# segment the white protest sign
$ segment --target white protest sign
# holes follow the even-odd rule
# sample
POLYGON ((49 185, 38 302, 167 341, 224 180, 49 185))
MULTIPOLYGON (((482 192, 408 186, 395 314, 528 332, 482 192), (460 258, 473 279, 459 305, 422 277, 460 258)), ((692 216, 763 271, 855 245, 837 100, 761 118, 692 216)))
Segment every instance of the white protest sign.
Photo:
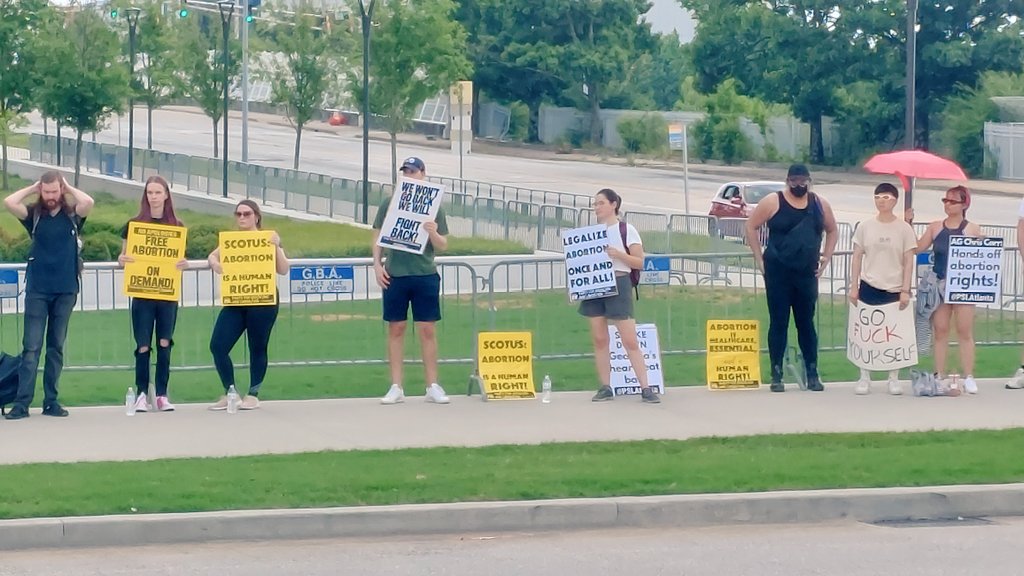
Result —
POLYGON ((949 245, 944 301, 950 304, 996 303, 1000 288, 1003 238, 982 238, 963 236, 950 236, 949 245))
POLYGON ((427 222, 434 221, 441 206, 445 186, 427 181, 401 178, 397 184, 385 216, 377 244, 382 247, 419 254, 424 252, 428 239, 428 234, 422 225, 427 222))
POLYGON ((913 366, 918 363, 918 353, 913 304, 900 311, 898 302, 873 307, 860 302, 856 305, 850 304, 847 343, 847 359, 862 370, 887 371, 913 366))
MULTIPOLYGON (((613 325, 609 325, 611 372, 610 385, 615 395, 637 395, 642 392, 625 350, 622 345, 617 328, 613 325)), ((663 370, 661 362, 660 349, 657 328, 654 324, 641 324, 635 326, 639 345, 647 371, 648 384, 660 394, 664 394, 663 370)))
POLYGON ((585 300, 617 295, 616 279, 611 260, 606 251, 608 244, 608 226, 601 224, 562 231, 562 239, 566 265, 567 279, 570 301, 585 300))

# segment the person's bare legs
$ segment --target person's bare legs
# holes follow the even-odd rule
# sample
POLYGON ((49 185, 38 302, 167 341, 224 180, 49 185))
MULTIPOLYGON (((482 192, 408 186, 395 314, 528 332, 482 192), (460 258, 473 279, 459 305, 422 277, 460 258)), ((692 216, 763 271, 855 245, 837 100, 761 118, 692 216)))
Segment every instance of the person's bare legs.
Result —
POLYGON ((595 366, 599 381, 602 387, 610 386, 610 357, 609 346, 608 323, 605 317, 602 316, 598 317, 590 317, 589 322, 595 356, 595 366))
POLYGON ((634 319, 621 320, 613 321, 619 332, 620 340, 628 356, 631 366, 641 388, 647 388, 648 384, 646 364, 644 360, 642 351, 640 349, 636 333, 636 325, 634 319))
POLYGON ((958 338, 961 367, 964 377, 974 374, 975 352, 975 343, 973 332, 975 313, 975 306, 971 305, 957 305, 955 313, 955 322, 958 338))
POLYGON ((438 347, 436 335, 436 324, 433 322, 415 322, 415 327, 419 338, 426 381, 425 385, 428 390, 431 385, 439 382, 438 367, 438 347))
POLYGON ((950 304, 942 303, 937 307, 932 316, 934 356, 935 371, 940 377, 944 377, 948 376, 947 367, 947 361, 949 341, 950 321, 952 310, 950 304))
POLYGON ((404 351, 404 337, 407 324, 407 321, 388 322, 388 340, 387 344, 389 365, 392 384, 396 384, 402 387, 404 351))

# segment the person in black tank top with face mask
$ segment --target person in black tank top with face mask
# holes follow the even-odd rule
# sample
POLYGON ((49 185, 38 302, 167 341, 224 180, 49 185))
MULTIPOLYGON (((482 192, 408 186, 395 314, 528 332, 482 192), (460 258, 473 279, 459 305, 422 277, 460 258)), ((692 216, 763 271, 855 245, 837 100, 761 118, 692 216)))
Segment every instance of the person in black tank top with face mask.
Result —
MULTIPOLYGON (((959 347, 961 369, 965 376, 963 383, 964 391, 970 394, 977 394, 977 385, 973 376, 975 356, 975 343, 973 333, 975 306, 971 304, 950 304, 942 301, 932 314, 935 372, 941 381, 948 377, 947 362, 951 321, 955 318, 959 347)), ((956 186, 948 190, 942 200, 945 218, 931 223, 918 242, 918 252, 923 252, 931 248, 934 255, 933 270, 940 282, 939 294, 944 295, 948 264, 949 240, 951 236, 966 236, 981 237, 981 231, 978 225, 967 220, 967 210, 971 204, 970 192, 964 186, 956 186)))
POLYGON ((746 223, 746 237, 758 269, 763 273, 769 314, 768 346, 771 363, 771 392, 784 392, 783 377, 783 361, 786 348, 790 311, 793 315, 797 330, 799 345, 805 362, 808 390, 820 391, 824 389, 817 371, 817 334, 813 323, 818 290, 818 277, 830 261, 837 242, 837 225, 829 203, 810 191, 811 179, 807 166, 796 164, 789 168, 785 189, 760 201, 746 223), (768 225, 768 244, 762 253, 759 230, 764 225, 768 225), (821 250, 823 234, 826 246, 821 250))

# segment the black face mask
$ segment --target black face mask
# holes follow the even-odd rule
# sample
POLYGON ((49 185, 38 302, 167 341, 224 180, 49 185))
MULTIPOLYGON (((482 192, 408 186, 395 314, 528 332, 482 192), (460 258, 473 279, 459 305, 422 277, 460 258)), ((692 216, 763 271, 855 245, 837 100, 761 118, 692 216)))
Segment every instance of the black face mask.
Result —
POLYGON ((800 198, 804 197, 808 193, 809 189, 808 185, 798 186, 794 185, 790 186, 790 190, 795 197, 800 198))

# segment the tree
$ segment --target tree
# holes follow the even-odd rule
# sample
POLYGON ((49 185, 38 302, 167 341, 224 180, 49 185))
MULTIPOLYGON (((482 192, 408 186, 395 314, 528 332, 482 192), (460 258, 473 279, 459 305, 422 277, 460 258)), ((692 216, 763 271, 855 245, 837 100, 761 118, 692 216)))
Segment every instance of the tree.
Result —
POLYGON ((0 43, 4 48, 0 53, 0 147, 2 151, 2 188, 8 189, 8 139, 14 130, 25 125, 24 114, 32 109, 33 101, 42 82, 42 77, 39 73, 37 58, 39 54, 39 37, 42 27, 52 22, 53 14, 45 0, 0 0, 0 43))
POLYGON ((691 57, 687 47, 681 44, 677 34, 673 32, 669 34, 656 35, 652 37, 653 46, 651 50, 639 50, 635 66, 636 70, 632 81, 625 84, 633 98, 632 108, 649 108, 657 110, 671 110, 680 98, 682 82, 685 77, 692 74, 691 57))
POLYGON ((136 99, 141 101, 147 106, 147 148, 152 150, 153 124, 153 111, 168 103, 173 94, 175 68, 173 46, 174 39, 171 35, 171 30, 163 11, 163 2, 156 0, 147 0, 141 7, 142 12, 139 22, 137 41, 137 50, 141 75, 141 81, 137 83, 136 99))
MULTIPOLYGON (((471 67, 466 55, 466 33, 461 24, 451 18, 455 7, 452 0, 419 0, 412 2, 401 0, 389 0, 377 6, 376 14, 380 17, 379 26, 375 27, 371 49, 370 72, 370 109, 373 114, 383 117, 391 137, 392 183, 397 179, 397 134, 410 125, 417 105, 451 87, 456 82, 469 76, 471 67)), ((355 93, 362 99, 361 83, 355 93)))
POLYGON ((953 157, 972 176, 994 176, 994 166, 985 165, 984 123, 1001 120, 999 108, 991 98, 1001 96, 1018 96, 1024 93, 1024 75, 992 72, 988 72, 983 74, 976 87, 960 86, 957 94, 945 102, 941 118, 942 128, 939 134, 939 142, 942 149, 953 157))
POLYGON ((228 41, 229 63, 225 71, 223 53, 223 43, 220 39, 203 34, 198 19, 190 18, 179 19, 176 27, 177 49, 174 60, 178 72, 174 77, 173 84, 177 93, 193 100, 212 121, 213 131, 213 158, 219 158, 218 137, 218 126, 224 111, 223 93, 225 79, 230 84, 238 81, 241 48, 236 41, 228 41))
POLYGON ((80 173, 82 142, 84 133, 97 131, 110 115, 123 110, 129 87, 129 77, 121 55, 121 47, 117 36, 94 10, 84 9, 67 15, 64 25, 47 27, 41 49, 47 53, 46 62, 40 61, 40 69, 44 77, 40 93, 39 106, 45 115, 76 130, 75 172, 74 183, 78 184, 80 173))
POLYGON ((288 33, 277 35, 277 42, 283 62, 271 73, 272 85, 271 101, 275 104, 283 105, 296 133, 295 139, 293 168, 298 170, 299 166, 301 139, 303 127, 321 110, 331 84, 331 79, 342 76, 341 69, 327 31, 314 26, 316 18, 310 14, 312 9, 309 4, 300 4, 296 9, 293 22, 288 33))

